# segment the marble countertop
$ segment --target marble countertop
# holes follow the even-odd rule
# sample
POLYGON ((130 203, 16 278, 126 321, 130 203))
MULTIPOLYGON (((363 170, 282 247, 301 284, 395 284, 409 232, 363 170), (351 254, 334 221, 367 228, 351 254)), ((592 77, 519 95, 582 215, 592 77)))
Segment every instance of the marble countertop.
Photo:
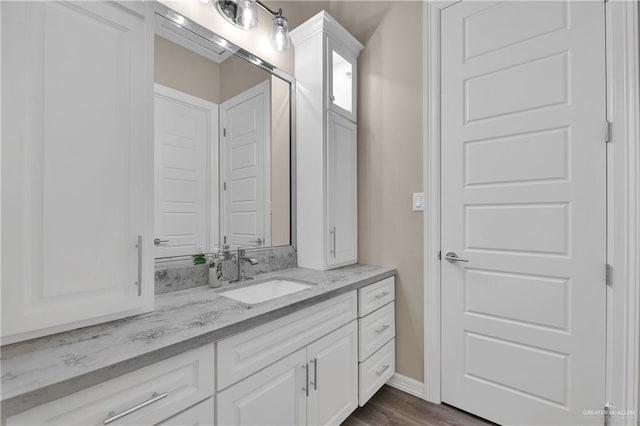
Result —
POLYGON ((239 332, 349 291, 373 283, 396 273, 394 268, 366 265, 354 265, 329 271, 319 271, 301 268, 294 268, 255 276, 257 280, 279 277, 303 281, 313 286, 293 294, 253 305, 247 305, 219 295, 223 291, 252 284, 252 282, 226 286, 219 290, 201 287, 158 295, 153 312, 31 340, 2 347, 0 357, 2 369, 1 383, 2 413, 3 418, 83 389, 185 351, 239 332))

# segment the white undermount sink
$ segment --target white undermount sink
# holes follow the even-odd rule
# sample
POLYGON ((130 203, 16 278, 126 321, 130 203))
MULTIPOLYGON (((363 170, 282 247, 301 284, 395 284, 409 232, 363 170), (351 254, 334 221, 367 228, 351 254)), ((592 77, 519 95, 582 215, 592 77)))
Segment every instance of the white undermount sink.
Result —
POLYGON ((275 279, 267 281, 261 282, 237 289, 221 292, 220 295, 248 304, 254 304, 263 302, 280 297, 298 292, 311 287, 310 285, 300 283, 283 279, 275 279))

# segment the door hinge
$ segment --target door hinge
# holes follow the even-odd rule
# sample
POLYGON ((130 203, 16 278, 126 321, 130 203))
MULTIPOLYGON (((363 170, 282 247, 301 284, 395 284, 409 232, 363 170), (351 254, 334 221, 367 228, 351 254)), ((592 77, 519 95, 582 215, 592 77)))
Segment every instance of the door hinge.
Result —
POLYGON ((225 181, 223 184, 223 190, 226 191, 227 189, 227 185, 225 181))
POLYGON ((227 134, 226 129, 227 128, 223 128, 223 135, 225 138, 227 134))
POLYGON ((611 412, 614 407, 615 409, 615 406, 610 402, 608 402, 604 405, 603 410, 603 422, 604 426, 609 426, 611 418, 611 412))
POLYGON ((608 143, 612 142, 611 131, 611 122, 609 121, 605 121, 605 142, 608 143))
POLYGON ((612 268, 610 264, 605 264, 605 284, 609 286, 610 284, 611 286, 612 274, 612 268))
POLYGON ((226 234, 223 238, 223 243, 226 244, 227 244, 227 238, 226 234))
POLYGON ((442 260, 442 253, 440 250, 438 253, 438 260, 442 260))

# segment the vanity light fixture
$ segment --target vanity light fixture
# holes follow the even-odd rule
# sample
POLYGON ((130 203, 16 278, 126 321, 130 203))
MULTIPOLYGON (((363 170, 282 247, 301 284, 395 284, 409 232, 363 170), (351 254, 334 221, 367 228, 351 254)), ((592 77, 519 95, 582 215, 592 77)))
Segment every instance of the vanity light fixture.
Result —
POLYGON ((272 10, 260 0, 200 0, 204 3, 209 3, 214 2, 219 13, 230 23, 239 28, 246 30, 250 30, 254 28, 258 25, 258 6, 273 17, 273 26, 271 43, 273 48, 280 52, 286 51, 290 46, 290 40, 287 19, 282 15, 283 11, 280 7, 277 11, 272 10))

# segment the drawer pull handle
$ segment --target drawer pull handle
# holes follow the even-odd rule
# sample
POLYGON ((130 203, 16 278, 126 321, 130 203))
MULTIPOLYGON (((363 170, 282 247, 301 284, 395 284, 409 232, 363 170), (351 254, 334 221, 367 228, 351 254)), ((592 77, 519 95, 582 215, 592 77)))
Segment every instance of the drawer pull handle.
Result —
POLYGON ((389 364, 385 364, 380 370, 376 372, 377 377, 378 376, 381 376, 384 372, 390 368, 390 366, 389 364))
POLYGON ((308 364, 305 364, 301 366, 305 371, 305 387, 301 388, 303 392, 304 390, 306 397, 309 397, 309 368, 308 364))
POLYGON ((103 424, 106 425, 118 420, 134 412, 152 404, 161 400, 167 397, 168 393, 166 392, 159 394, 155 391, 152 395, 152 398, 117 414, 113 411, 109 412, 108 415, 109 417, 103 421, 103 424))
POLYGON ((388 324, 386 324, 377 329, 375 331, 376 334, 379 334, 383 332, 389 328, 391 326, 388 324))
POLYGON ((137 279, 136 284, 138 288, 138 296, 142 296, 142 280, 143 258, 143 236, 138 234, 136 247, 137 249, 137 261, 138 265, 137 274, 137 279))
POLYGON ((384 292, 379 293, 375 295, 375 299, 380 299, 390 294, 388 291, 384 291, 384 292))
POLYGON ((314 373, 313 382, 311 383, 314 387, 314 391, 318 389, 318 362, 317 358, 315 358, 310 362, 314 364, 314 373))

